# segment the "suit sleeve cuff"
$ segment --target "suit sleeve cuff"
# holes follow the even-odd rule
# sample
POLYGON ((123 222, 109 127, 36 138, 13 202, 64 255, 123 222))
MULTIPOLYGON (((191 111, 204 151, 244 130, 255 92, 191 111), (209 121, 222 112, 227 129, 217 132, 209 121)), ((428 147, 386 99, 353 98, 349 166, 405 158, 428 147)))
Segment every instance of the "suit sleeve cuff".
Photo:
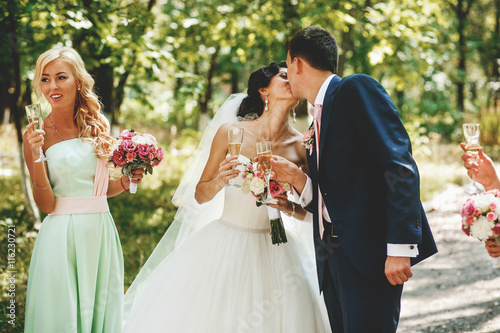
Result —
POLYGON ((313 198, 313 193, 312 182, 308 175, 306 175, 307 180, 303 190, 299 199, 299 203, 300 203, 302 207, 304 207, 308 206, 311 202, 313 198))
POLYGON ((400 257, 417 257, 418 253, 418 246, 415 244, 389 244, 388 242, 387 247, 387 255, 389 256, 400 257))

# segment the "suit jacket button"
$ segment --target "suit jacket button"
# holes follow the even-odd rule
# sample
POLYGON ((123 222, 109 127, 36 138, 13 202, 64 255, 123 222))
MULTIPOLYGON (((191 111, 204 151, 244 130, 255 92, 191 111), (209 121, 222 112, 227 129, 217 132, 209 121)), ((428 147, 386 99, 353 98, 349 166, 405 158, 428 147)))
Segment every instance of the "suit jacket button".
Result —
POLYGON ((408 247, 412 250, 415 248, 413 247, 415 246, 411 245, 408 247))
POLYGON ((420 228, 420 221, 418 218, 416 221, 416 227, 417 229, 420 228))

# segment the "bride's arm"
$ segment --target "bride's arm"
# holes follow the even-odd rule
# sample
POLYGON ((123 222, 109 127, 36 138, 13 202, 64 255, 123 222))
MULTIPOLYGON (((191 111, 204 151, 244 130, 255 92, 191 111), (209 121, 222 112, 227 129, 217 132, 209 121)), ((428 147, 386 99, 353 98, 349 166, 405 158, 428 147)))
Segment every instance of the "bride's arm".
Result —
POLYGON ((195 191, 195 199, 200 204, 207 202, 214 198, 217 193, 228 183, 230 179, 238 177, 239 171, 233 168, 241 163, 236 161, 230 162, 236 158, 235 156, 230 156, 226 158, 228 144, 227 133, 228 125, 226 124, 221 126, 216 134, 212 143, 210 155, 195 191))

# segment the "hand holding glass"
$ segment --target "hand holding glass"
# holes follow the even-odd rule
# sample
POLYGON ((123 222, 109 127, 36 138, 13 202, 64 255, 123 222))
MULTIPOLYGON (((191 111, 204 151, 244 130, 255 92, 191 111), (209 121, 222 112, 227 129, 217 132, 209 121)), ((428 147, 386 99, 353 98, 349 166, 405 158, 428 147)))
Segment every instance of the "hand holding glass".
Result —
MULTIPOLYGON (((235 127, 230 127, 228 130, 228 138, 229 154, 232 156, 238 156, 239 158, 242 143, 243 141, 244 130, 243 128, 235 127)), ((240 187, 240 185, 236 184, 236 182, 235 178, 233 178, 229 180, 229 186, 234 187, 240 187)))
POLYGON ((277 200, 271 198, 269 187, 271 170, 272 168, 271 162, 272 152, 271 141, 263 141, 261 142, 257 142, 256 146, 258 161, 260 168, 264 173, 266 182, 267 184, 268 192, 266 200, 263 202, 268 203, 277 203, 277 200))
MULTIPOLYGON (((34 125, 33 129, 36 130, 43 129, 43 121, 40 104, 38 103, 33 103, 35 104, 28 105, 25 107, 28 120, 30 123, 36 121, 38 121, 38 123, 34 125)), ((43 153, 43 151, 42 147, 39 147, 40 153, 40 157, 34 162, 40 162, 48 160, 43 153)))
MULTIPOLYGON (((466 146, 465 148, 466 152, 475 156, 474 162, 477 162, 478 156, 478 151, 480 147, 480 124, 476 123, 464 123, 463 126, 463 130, 466 146)), ((478 186, 474 175, 472 176, 473 182, 469 191, 467 192, 470 194, 477 194, 482 190, 478 186)))

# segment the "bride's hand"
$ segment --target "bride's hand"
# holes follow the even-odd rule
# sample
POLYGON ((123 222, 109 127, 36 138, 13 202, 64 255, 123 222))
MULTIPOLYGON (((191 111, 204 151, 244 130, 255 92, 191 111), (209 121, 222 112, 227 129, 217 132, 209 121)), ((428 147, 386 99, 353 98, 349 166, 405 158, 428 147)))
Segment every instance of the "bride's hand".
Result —
POLYGON ((273 197, 273 199, 275 199, 279 202, 276 204, 269 204, 270 207, 279 209, 283 212, 289 216, 290 216, 294 213, 294 209, 293 205, 295 205, 290 201, 289 201, 286 194, 281 194, 273 197))
POLYGON ((238 156, 228 156, 220 163, 218 173, 219 178, 223 181, 224 184, 228 184, 229 180, 235 178, 239 175, 240 171, 235 167, 242 164, 242 163, 237 160, 238 156))

